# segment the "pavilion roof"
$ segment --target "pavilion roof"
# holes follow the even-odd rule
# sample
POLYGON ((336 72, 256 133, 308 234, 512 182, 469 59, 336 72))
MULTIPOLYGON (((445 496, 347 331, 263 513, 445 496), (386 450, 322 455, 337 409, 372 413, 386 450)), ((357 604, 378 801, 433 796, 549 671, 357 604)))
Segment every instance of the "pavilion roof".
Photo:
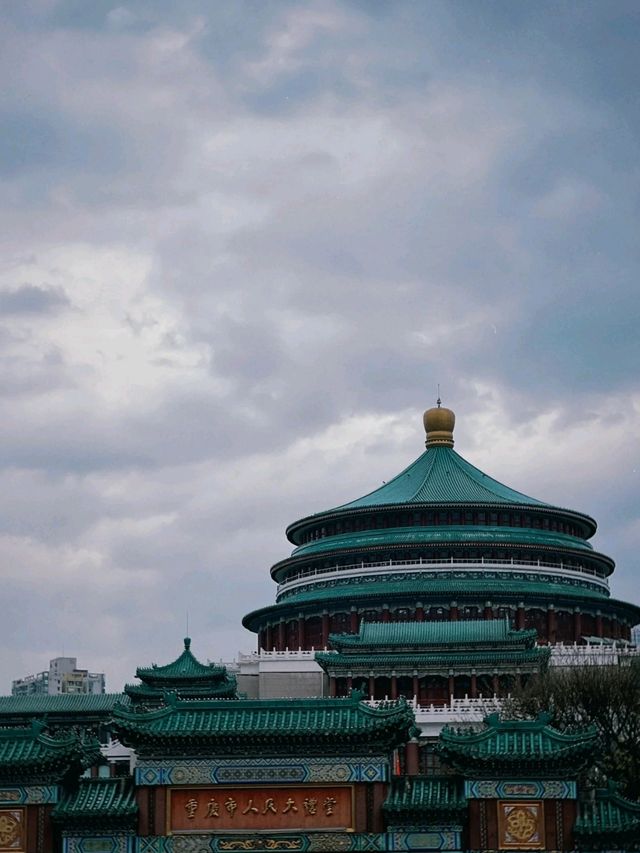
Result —
POLYGON ((452 668, 458 670, 462 667, 467 672, 474 668, 479 672, 493 671, 505 665, 524 668, 537 671, 548 661, 551 651, 548 647, 536 647, 531 649, 511 649, 487 650, 476 652, 444 649, 430 653, 414 652, 381 653, 374 651, 358 654, 345 654, 338 652, 316 652, 315 659, 325 671, 342 670, 380 669, 417 670, 436 669, 442 672, 452 668))
POLYGON ((534 645, 537 635, 536 629, 520 630, 512 629, 507 618, 497 620, 488 620, 377 622, 362 621, 358 634, 332 634, 329 639, 334 648, 341 650, 360 650, 364 648, 410 648, 423 650, 432 647, 453 651, 453 647, 469 646, 475 649, 479 646, 494 648, 534 645))
POLYGON ((235 676, 228 673, 225 666, 200 662, 191 651, 191 640, 187 636, 184 640, 184 650, 174 661, 162 666, 154 664, 150 667, 138 667, 135 674, 141 681, 142 685, 125 685, 125 692, 135 704, 144 701, 155 703, 162 702, 165 692, 176 692, 179 697, 192 699, 223 698, 234 698, 237 694, 237 684, 235 676))
POLYGON ((225 666, 209 663, 203 664, 194 656, 190 649, 191 639, 187 637, 184 640, 184 649, 178 658, 168 664, 160 666, 153 664, 149 667, 137 667, 136 676, 146 682, 157 682, 164 681, 171 682, 189 680, 203 680, 222 679, 226 674, 225 666))

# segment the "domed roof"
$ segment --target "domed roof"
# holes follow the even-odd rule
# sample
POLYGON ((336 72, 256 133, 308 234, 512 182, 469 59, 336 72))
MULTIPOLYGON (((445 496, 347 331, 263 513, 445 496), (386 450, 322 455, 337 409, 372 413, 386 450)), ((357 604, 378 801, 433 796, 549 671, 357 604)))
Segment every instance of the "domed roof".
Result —
POLYGON ((404 470, 383 485, 357 499, 296 521, 287 528, 287 536, 292 543, 300 545, 299 531, 323 519, 362 510, 411 507, 465 506, 507 508, 518 507, 549 511, 571 517, 578 522, 584 536, 588 538, 595 533, 596 523, 592 518, 581 513, 551 505, 511 488, 486 474, 459 455, 453 448, 453 430, 455 423, 455 415, 452 410, 440 406, 438 401, 438 406, 427 410, 423 417, 426 433, 426 450, 404 470))
POLYGON ((432 445, 421 456, 399 474, 382 486, 362 497, 336 508, 340 510, 372 506, 421 503, 491 503, 548 506, 544 503, 511 488, 490 477, 468 462, 449 446, 432 445))

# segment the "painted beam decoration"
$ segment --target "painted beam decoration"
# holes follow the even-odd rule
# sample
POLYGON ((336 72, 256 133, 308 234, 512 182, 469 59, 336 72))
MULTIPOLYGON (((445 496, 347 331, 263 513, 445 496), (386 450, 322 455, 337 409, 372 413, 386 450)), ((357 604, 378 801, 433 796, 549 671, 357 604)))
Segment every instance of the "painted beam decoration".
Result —
POLYGON ((0 805, 20 805, 45 804, 57 804, 59 797, 59 786, 54 785, 50 786, 31 786, 9 787, 0 787, 0 805))
POLYGON ((170 789, 169 822, 169 832, 176 833, 270 830, 308 830, 329 829, 353 830, 353 790, 352 786, 278 787, 246 786, 241 788, 236 787, 194 788, 170 789))
POLYGON ((383 782, 389 779, 389 759, 381 756, 364 759, 344 757, 301 759, 220 760, 214 761, 197 759, 187 760, 139 761, 135 771, 135 784, 149 786, 261 783, 326 783, 383 782))
POLYGON ((129 836, 98 836, 94 837, 67 837, 63 839, 63 853, 132 853, 134 846, 134 838, 129 836))
POLYGON ((577 786, 575 781, 559 780, 529 780, 509 781, 487 780, 465 780, 465 797, 471 799, 577 799, 577 786))

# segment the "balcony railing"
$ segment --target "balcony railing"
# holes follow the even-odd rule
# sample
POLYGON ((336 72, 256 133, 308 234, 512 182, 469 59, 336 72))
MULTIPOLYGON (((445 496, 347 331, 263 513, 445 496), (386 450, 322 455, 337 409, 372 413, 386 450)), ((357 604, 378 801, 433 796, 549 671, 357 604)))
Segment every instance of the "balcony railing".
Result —
POLYGON ((593 569, 582 565, 568 565, 561 562, 533 561, 513 559, 471 558, 452 558, 448 560, 437 558, 422 558, 410 560, 390 560, 375 562, 363 562, 299 571, 277 586, 277 598, 284 593, 307 585, 311 583, 338 575, 342 577, 357 577, 375 570, 385 569, 387 572, 398 573, 414 567, 427 567, 431 570, 446 572, 452 569, 468 570, 472 568, 481 567, 485 569, 494 567, 508 570, 525 569, 536 573, 550 569, 560 575, 577 579, 586 575, 590 581, 608 591, 608 582, 593 569))
POLYGON ((558 643, 550 646, 551 652, 550 665, 555 666, 615 665, 629 661, 640 654, 640 649, 634 644, 624 641, 614 641, 607 643, 588 643, 583 645, 558 643))

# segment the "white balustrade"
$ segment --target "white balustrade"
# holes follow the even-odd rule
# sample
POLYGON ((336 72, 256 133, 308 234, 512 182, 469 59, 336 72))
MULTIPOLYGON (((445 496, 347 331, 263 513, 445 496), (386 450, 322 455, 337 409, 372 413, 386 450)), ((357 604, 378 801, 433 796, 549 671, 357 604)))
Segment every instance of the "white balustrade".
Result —
POLYGON ((561 579, 580 580, 587 580, 608 592, 608 581, 594 570, 584 566, 567 565, 563 563, 509 559, 504 560, 479 558, 475 559, 451 558, 447 560, 436 558, 421 558, 413 560, 391 560, 376 562, 363 562, 302 571, 292 575, 277 587, 277 600, 284 594, 321 580, 330 579, 338 574, 341 579, 400 573, 413 570, 427 569, 435 573, 448 573, 452 571, 467 572, 480 568, 484 571, 498 570, 503 572, 512 573, 530 572, 535 575, 550 572, 561 579))

